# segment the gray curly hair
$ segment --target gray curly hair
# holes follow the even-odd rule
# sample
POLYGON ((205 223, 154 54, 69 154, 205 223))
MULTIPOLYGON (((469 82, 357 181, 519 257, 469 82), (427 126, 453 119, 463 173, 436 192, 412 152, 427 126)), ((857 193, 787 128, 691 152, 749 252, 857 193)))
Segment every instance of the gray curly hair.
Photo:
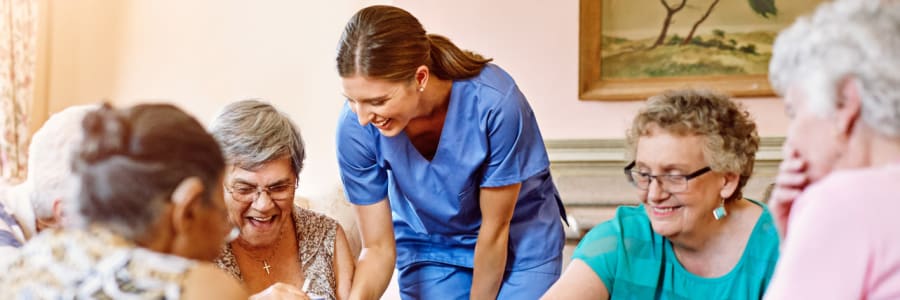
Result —
POLYGON ((302 169, 305 156, 305 150, 302 138, 298 129, 291 121, 289 117, 270 104, 257 99, 249 99, 232 103, 226 106, 211 123, 210 130, 222 149, 229 164, 248 170, 254 170, 271 161, 285 157, 290 157, 294 175, 299 174, 302 169))
POLYGON ((820 5, 813 15, 799 18, 793 25, 781 32, 774 43, 769 78, 774 88, 783 96, 790 87, 800 88, 805 93, 809 107, 819 115, 826 116, 833 113, 838 104, 838 88, 843 80, 855 80, 861 97, 861 119, 869 126, 889 136, 900 136, 900 68, 900 1, 872 0, 843 0, 820 5))

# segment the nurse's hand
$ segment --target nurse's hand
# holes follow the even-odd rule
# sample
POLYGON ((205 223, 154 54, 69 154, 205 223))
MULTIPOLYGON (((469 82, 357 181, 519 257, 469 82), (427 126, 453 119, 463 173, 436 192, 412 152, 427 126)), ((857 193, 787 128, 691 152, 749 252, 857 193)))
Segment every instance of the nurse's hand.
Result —
POLYGON ((249 297, 249 300, 283 299, 290 299, 309 300, 310 298, 301 290, 297 287, 279 282, 274 284, 262 291, 249 297))
POLYGON ((779 171, 775 181, 775 185, 768 203, 770 210, 774 217, 776 225, 782 238, 786 236, 788 219, 795 200, 810 183, 809 179, 805 172, 807 167, 807 161, 800 157, 798 152, 786 144, 784 147, 784 158, 779 167, 779 171))

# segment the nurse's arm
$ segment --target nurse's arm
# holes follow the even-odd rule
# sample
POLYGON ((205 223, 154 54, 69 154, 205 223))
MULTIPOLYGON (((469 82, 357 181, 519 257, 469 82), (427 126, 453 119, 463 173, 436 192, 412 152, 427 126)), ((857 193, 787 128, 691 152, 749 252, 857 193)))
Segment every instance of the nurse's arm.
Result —
POLYGON ((561 277, 544 295, 541 299, 544 300, 567 299, 609 299, 609 293, 604 283, 592 269, 583 261, 579 259, 573 259, 566 270, 561 277))
POLYGON ((361 236, 362 247, 352 281, 349 299, 379 299, 385 291, 393 274, 396 258, 396 250, 389 201, 385 199, 370 205, 354 205, 355 212, 361 236))
POLYGON ((521 183, 506 186, 480 189, 480 207, 482 215, 482 223, 479 231, 474 254, 474 266, 471 293, 471 299, 495 299, 502 283, 506 265, 510 223, 514 210, 521 183))

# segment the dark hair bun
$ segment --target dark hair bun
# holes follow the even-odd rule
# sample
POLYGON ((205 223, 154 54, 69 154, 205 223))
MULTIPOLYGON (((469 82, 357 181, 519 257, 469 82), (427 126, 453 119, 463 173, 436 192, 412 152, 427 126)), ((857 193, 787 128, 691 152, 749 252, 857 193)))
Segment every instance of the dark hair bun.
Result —
POLYGON ((76 159, 83 163, 90 164, 105 160, 118 155, 128 155, 129 127, 128 121, 107 103, 104 103, 101 107, 94 111, 88 113, 84 118, 82 122, 84 137, 80 152, 76 159))

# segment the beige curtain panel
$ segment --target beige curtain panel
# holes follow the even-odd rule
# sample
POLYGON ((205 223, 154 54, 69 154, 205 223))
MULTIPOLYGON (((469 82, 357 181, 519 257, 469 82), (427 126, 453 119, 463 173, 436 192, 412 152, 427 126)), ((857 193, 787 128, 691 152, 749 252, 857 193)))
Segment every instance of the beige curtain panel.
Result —
POLYGON ((37 0, 0 0, 0 109, 2 113, 0 117, 0 176, 7 181, 19 181, 25 177, 27 157, 28 131, 28 117, 29 105, 33 100, 35 75, 37 23, 37 0))

